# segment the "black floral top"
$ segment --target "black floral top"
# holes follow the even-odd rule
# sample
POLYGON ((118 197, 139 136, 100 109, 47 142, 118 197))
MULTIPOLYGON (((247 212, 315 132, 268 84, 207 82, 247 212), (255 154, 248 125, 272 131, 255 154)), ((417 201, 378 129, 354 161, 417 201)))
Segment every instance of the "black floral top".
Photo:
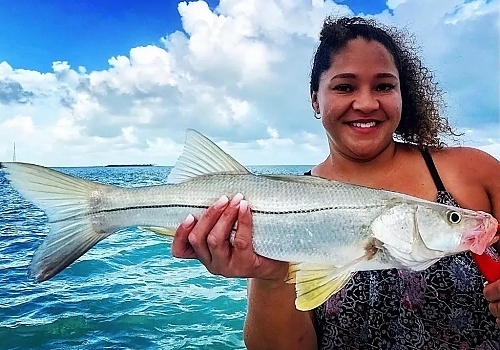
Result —
MULTIPOLYGON (((424 271, 416 272, 396 269, 358 272, 346 286, 322 305, 314 310, 319 349, 327 350, 336 349, 383 349, 404 350, 408 349, 429 350, 447 349, 460 350, 472 349, 483 350, 500 350, 500 330, 488 308, 488 304, 483 294, 483 290, 485 281, 468 252, 442 259, 424 271)), ((459 206, 449 193, 441 188, 438 192, 437 202, 450 205, 459 206)), ((434 164, 427 165, 432 168, 434 164)))

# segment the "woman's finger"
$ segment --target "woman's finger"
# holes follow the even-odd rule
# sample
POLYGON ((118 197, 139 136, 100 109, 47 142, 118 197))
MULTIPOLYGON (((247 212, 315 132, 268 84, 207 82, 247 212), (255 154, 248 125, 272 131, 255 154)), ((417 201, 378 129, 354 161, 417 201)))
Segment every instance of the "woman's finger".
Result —
POLYGON ((489 283, 484 289, 484 295, 486 299, 490 302, 496 302, 500 301, 500 280, 497 281, 492 283, 489 283))
POLYGON ((499 318, 500 316, 500 302, 495 302, 497 303, 489 303, 489 308, 490 312, 496 317, 499 318))
POLYGON ((239 204, 239 209, 237 213, 238 227, 235 235, 233 239, 234 250, 239 254, 242 253, 248 254, 249 252, 253 253, 252 244, 252 219, 247 200, 241 200, 239 204))
POLYGON ((210 232, 207 237, 207 242, 212 258, 211 272, 221 274, 227 269, 232 247, 230 241, 230 236, 238 215, 238 211, 240 202, 243 198, 242 194, 238 192, 232 199, 210 232))
POLYGON ((248 271, 242 270, 248 268, 254 269, 260 267, 256 263, 257 257, 253 250, 252 241, 252 234, 253 226, 251 213, 246 200, 241 200, 239 206, 237 218, 238 222, 238 227, 233 239, 233 246, 231 264, 231 268, 240 276, 246 275, 248 271))
POLYGON ((260 256, 254 252, 252 242, 253 224, 251 211, 246 200, 241 200, 238 215, 238 228, 234 237, 233 242, 234 247, 232 251, 232 255, 230 265, 235 276, 242 277, 256 277, 266 279, 284 280, 288 269, 288 263, 276 261, 260 256))
POLYGON ((489 301, 489 309, 492 315, 496 317, 496 321, 498 326, 500 326, 500 280, 489 284, 484 288, 484 294, 485 298, 489 301))
POLYGON ((189 259, 193 259, 197 258, 196 254, 193 248, 189 242, 188 237, 196 221, 193 215, 189 214, 179 226, 177 229, 172 243, 171 250, 173 256, 179 258, 189 259))
POLYGON ((229 202, 228 196, 223 196, 206 210, 199 218, 188 237, 189 242, 195 251, 197 257, 204 266, 209 267, 212 260, 211 254, 207 242, 207 237, 219 219, 229 202))

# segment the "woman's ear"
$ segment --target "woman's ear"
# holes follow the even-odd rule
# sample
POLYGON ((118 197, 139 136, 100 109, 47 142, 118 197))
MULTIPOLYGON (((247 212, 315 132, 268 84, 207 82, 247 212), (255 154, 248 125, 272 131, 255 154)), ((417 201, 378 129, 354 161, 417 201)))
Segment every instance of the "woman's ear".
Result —
POLYGON ((313 91, 311 95, 311 104, 313 111, 314 109, 315 114, 320 114, 320 112, 318 100, 317 92, 313 91))

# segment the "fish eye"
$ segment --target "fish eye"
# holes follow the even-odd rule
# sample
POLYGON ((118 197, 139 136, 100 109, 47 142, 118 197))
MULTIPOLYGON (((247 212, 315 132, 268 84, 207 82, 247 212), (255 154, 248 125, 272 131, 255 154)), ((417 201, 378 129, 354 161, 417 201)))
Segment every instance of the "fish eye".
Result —
POLYGON ((448 211, 447 214, 448 221, 453 224, 457 224, 461 222, 462 217, 460 213, 455 211, 448 211))

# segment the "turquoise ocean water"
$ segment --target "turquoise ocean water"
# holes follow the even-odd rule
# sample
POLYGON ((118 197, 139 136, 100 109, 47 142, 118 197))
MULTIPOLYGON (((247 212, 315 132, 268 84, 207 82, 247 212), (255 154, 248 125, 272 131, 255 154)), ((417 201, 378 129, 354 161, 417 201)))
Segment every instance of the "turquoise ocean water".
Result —
MULTIPOLYGON (((38 285, 28 278, 27 269, 32 255, 48 231, 47 218, 41 210, 21 198, 8 184, 0 169, 0 349, 238 349, 243 349, 242 330, 246 307, 246 281, 242 279, 227 279, 210 275, 198 261, 172 259, 169 239, 132 228, 118 232, 98 244, 76 262, 51 280, 38 285)), ((89 167, 85 168, 58 168, 62 172, 109 184, 132 187, 165 183, 171 167, 127 167, 121 168, 89 167)), ((303 174, 311 166, 263 166, 249 168, 256 173, 271 174, 303 174)))

